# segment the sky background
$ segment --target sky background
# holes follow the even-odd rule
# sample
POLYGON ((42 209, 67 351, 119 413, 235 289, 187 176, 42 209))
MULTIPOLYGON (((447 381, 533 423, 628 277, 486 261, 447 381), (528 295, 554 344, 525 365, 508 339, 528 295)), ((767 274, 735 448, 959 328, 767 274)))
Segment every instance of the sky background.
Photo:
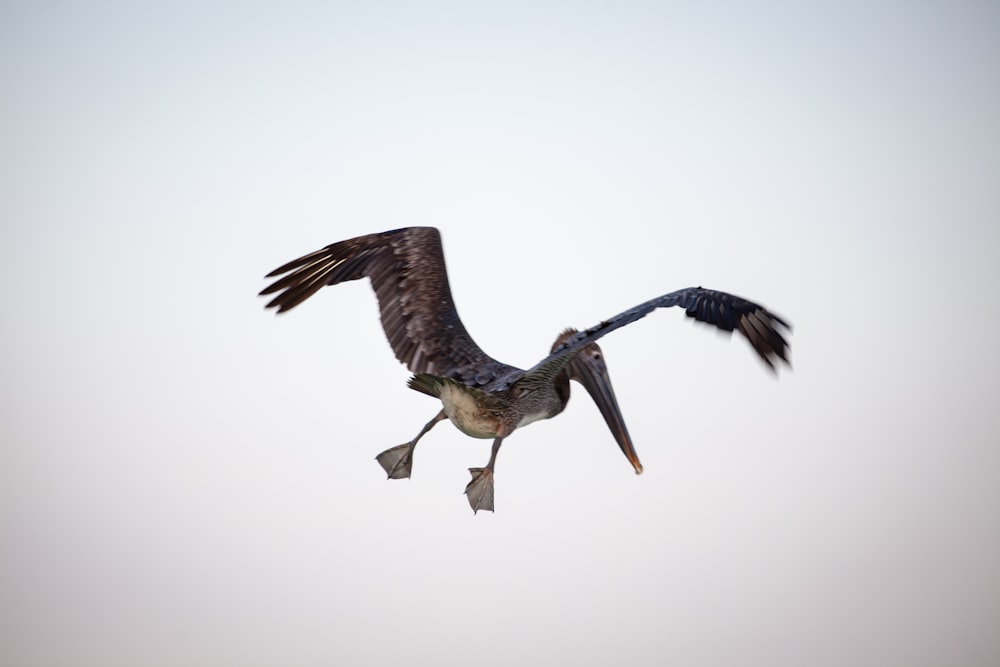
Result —
POLYGON ((991 2, 272 3, 4 2, 0 8, 0 276, 5 289, 0 358, 0 663, 13 666, 392 665, 994 666, 1000 663, 1000 299, 1000 6, 991 2), (602 340, 622 410, 647 472, 636 478, 586 394, 578 390, 563 415, 518 432, 506 442, 496 465, 496 513, 474 516, 462 494, 470 467, 486 464, 490 446, 442 423, 420 443, 411 480, 387 482, 373 456, 414 436, 440 405, 406 388, 407 371, 390 354, 367 282, 332 287, 281 318, 262 310, 265 272, 333 241, 412 224, 441 228, 454 296, 467 328, 489 355, 525 368, 542 358, 564 326, 586 327, 652 296, 699 284, 751 297, 791 320, 793 371, 770 376, 747 345, 663 310, 602 340))

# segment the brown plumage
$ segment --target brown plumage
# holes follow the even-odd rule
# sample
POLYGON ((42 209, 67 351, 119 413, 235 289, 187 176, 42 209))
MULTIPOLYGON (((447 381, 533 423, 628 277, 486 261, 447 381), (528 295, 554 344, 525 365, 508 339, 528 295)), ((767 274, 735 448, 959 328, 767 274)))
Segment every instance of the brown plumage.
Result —
POLYGON ((409 477, 415 443, 438 422, 446 418, 470 436, 495 438, 488 466, 470 469, 473 478, 465 491, 474 510, 493 509, 493 469, 501 441, 518 427, 561 413, 569 399, 569 380, 579 381, 594 399, 624 454, 637 472, 643 471, 617 404, 600 348, 595 341, 616 329, 642 318, 657 308, 683 306, 687 315, 725 331, 740 331, 772 372, 778 359, 787 364, 787 344, 780 330, 790 325, 754 302, 724 292, 690 287, 653 298, 583 331, 565 330, 556 340, 549 355, 528 371, 492 359, 472 340, 458 316, 451 294, 439 233, 435 228, 415 227, 362 236, 333 244, 285 264, 266 276, 280 277, 262 291, 262 295, 276 294, 265 307, 284 312, 297 306, 324 286, 369 277, 377 296, 383 328, 396 357, 414 373, 409 387, 441 399, 444 408, 409 442, 387 450, 376 458, 391 478, 409 477))
POLYGON ((266 305, 280 313, 294 308, 323 287, 366 277, 370 278, 379 303, 383 329, 398 360, 414 373, 427 373, 457 380, 470 386, 485 386, 498 377, 519 370, 494 359, 485 353, 469 335, 459 317, 452 298, 438 229, 425 227, 414 227, 363 236, 333 244, 285 264, 269 273, 268 278, 288 273, 259 293, 265 295, 280 292, 266 305))

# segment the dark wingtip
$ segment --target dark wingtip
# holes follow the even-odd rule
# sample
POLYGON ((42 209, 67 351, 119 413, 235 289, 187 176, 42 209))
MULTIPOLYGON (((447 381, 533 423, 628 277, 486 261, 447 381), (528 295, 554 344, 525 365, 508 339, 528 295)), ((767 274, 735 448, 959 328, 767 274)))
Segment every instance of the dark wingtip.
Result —
POLYGON ((751 345, 759 357, 773 374, 778 374, 776 359, 780 359, 787 367, 791 366, 788 360, 789 345, 779 329, 783 328, 788 329, 788 325, 784 320, 756 304, 754 308, 741 314, 738 319, 738 329, 751 345))

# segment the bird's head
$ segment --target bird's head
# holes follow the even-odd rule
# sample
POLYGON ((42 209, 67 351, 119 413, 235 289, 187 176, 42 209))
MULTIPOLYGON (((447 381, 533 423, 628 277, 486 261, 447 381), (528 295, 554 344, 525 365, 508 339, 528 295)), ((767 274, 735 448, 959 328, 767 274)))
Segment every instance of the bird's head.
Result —
MULTIPOLYGON (((594 401, 623 453, 633 466, 637 475, 642 472, 643 468, 634 449, 632 442, 616 399, 602 350, 597 343, 590 343, 582 348, 571 360, 566 368, 567 377, 582 384, 594 401)), ((576 329, 567 329, 558 336, 552 347, 553 352, 561 345, 578 333, 576 329)))

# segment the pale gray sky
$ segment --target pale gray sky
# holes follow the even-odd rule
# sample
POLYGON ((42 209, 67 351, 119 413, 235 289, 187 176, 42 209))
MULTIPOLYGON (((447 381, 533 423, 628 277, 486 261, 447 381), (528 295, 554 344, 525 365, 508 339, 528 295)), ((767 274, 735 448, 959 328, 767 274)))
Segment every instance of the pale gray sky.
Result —
POLYGON ((0 278, 6 288, 0 393, 0 663, 13 666, 390 665, 992 666, 1000 663, 1000 357, 994 338, 1000 318, 1000 8, 989 2, 609 3, 5 3, 0 10, 0 278), (373 457, 414 435, 439 405, 410 389, 381 332, 372 290, 361 282, 326 290, 292 313, 275 319, 255 295, 267 270, 332 241, 413 224, 441 227, 455 296, 467 328, 489 354, 524 368, 539 360, 565 326, 586 326, 659 293, 699 283, 757 299, 793 321, 793 371, 774 380, 744 343, 693 325, 678 311, 659 312, 602 340, 621 405, 647 473, 635 477, 587 396, 578 391, 565 414, 514 434, 499 455, 495 514, 473 516, 462 494, 470 467, 485 464, 490 447, 443 423, 421 442, 410 481, 387 482, 373 457))

